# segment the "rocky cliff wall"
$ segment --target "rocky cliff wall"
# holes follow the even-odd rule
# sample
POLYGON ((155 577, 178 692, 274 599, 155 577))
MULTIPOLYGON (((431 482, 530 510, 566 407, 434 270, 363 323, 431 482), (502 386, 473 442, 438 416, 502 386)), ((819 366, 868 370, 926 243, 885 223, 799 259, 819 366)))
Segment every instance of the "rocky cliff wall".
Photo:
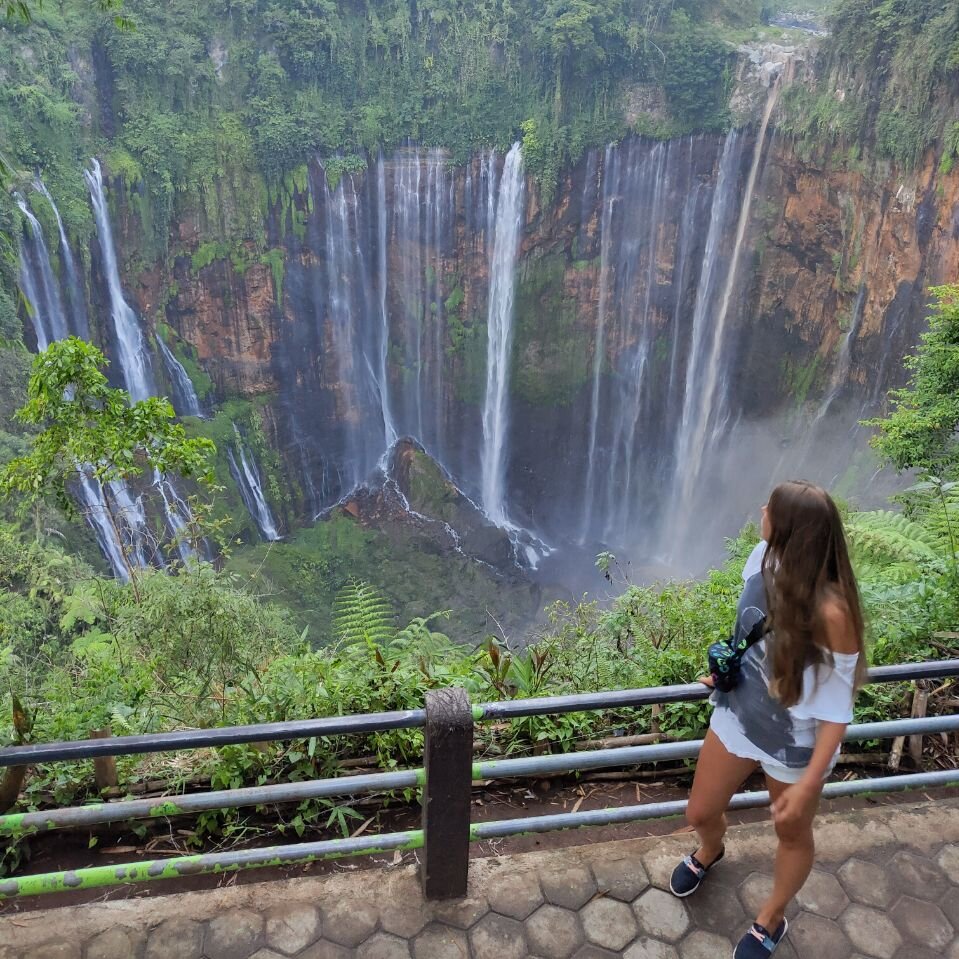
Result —
MULTIPOLYGON (((901 360, 921 329, 928 286, 954 280, 959 269, 959 171, 942 173, 933 154, 912 174, 825 153, 818 161, 801 156, 773 122, 757 151, 755 126, 728 138, 701 136, 660 144, 638 139, 590 155, 563 176, 555 201, 544 209, 530 184, 516 280, 507 486, 517 519, 555 538, 655 548, 663 512, 691 505, 676 498, 686 464, 677 437, 699 416, 712 453, 695 451, 712 497, 728 494, 735 520, 781 471, 838 479, 864 438, 849 431, 857 418, 880 408, 886 389, 902 381, 901 360), (739 482, 742 463, 727 455, 737 439, 749 445, 754 481, 739 482), (734 277, 728 276, 744 205, 748 214, 734 277), (724 292, 731 294, 720 342, 714 329, 724 292), (755 164, 755 184, 748 205, 745 190, 755 164), (711 363, 719 378, 702 379, 711 363)), ((482 441, 481 410, 486 380, 486 312, 500 157, 479 154, 469 165, 450 168, 442 152, 409 149, 331 183, 325 170, 312 163, 266 204, 266 240, 209 250, 193 243, 189 221, 174 225, 178 254, 126 278, 147 325, 162 321, 176 333, 181 354, 210 375, 216 399, 255 398, 266 440, 281 456, 289 524, 299 526, 364 478, 386 447, 389 430, 415 436, 447 467, 466 492, 476 496, 482 441)), ((119 212, 132 242, 137 221, 119 212)))

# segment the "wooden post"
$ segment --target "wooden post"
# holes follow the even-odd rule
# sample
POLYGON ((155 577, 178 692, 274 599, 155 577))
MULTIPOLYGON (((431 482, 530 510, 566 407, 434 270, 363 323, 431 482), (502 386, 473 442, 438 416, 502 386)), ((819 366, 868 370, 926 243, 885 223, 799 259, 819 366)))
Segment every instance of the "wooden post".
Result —
MULTIPOLYGON (((94 769, 95 781, 98 792, 102 793, 105 789, 116 787, 118 783, 115 758, 111 756, 94 757, 94 769)), ((89 731, 89 738, 94 739, 112 738, 112 728, 108 726, 102 729, 89 731)))
POLYGON ((452 688, 426 692, 425 703, 426 715, 424 759, 425 777, 422 806, 424 844, 421 878, 426 899, 449 899, 465 897, 467 891, 472 770, 473 720, 471 706, 465 690, 452 688))
POLYGON ((16 803, 23 786, 28 770, 28 766, 13 766, 3 768, 3 773, 0 777, 0 814, 4 813, 16 803))

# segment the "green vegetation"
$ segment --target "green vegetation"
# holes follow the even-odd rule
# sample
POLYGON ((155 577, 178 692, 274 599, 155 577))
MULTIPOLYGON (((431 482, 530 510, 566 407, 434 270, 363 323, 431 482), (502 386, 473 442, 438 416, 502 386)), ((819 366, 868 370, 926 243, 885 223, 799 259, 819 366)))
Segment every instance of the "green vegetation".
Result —
MULTIPOLYGON (((83 240, 92 230, 81 170, 94 152, 105 157, 109 175, 120 178, 144 228, 138 259, 145 264, 166 253, 171 218, 197 212, 202 241, 231 245, 241 239, 264 245, 265 179, 274 189, 312 157, 322 158, 332 188, 341 175, 365 167, 365 153, 406 141, 449 147, 459 162, 480 146, 505 148, 521 135, 527 146, 527 166, 550 197, 561 166, 587 149, 629 132, 623 106, 626 91, 637 83, 657 85, 666 91, 668 117, 645 116, 633 120, 643 130, 658 125, 672 133, 727 125, 726 97, 733 52, 721 33, 729 25, 759 22, 762 4, 721 0, 537 0, 473 2, 442 0, 413 4, 376 0, 363 9, 314 0, 291 5, 273 0, 127 1, 123 9, 133 28, 118 30, 104 4, 78 2, 32 5, 31 20, 9 19, 0 38, 4 82, 0 95, 0 140, 10 172, 41 170, 72 236, 83 240)), ((210 262, 208 247, 196 263, 210 262)))
POLYGON ((912 372, 909 386, 892 392, 893 410, 888 418, 869 422, 880 430, 872 443, 886 460, 900 470, 914 469, 954 476, 959 468, 959 329, 959 285, 931 289, 935 299, 928 330, 922 334, 916 353, 906 359, 906 366, 912 372))
POLYGON ((782 126, 798 136, 807 153, 835 140, 844 147, 872 145, 878 157, 887 158, 907 170, 916 168, 926 151, 940 139, 944 141, 943 160, 950 166, 954 150, 945 134, 954 122, 955 81, 959 78, 959 15, 954 4, 931 0, 837 0, 830 21, 832 31, 818 65, 819 83, 814 87, 794 85, 784 96, 785 118, 782 126))

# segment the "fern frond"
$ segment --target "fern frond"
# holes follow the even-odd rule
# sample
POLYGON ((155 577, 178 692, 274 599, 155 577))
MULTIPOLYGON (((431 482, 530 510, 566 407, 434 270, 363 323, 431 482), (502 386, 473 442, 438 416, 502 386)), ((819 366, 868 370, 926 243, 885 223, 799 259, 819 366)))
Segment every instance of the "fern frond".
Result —
POLYGON ((382 647, 391 643, 396 635, 394 610, 388 601, 373 585, 355 580, 339 591, 334 602, 333 619, 334 638, 340 643, 348 646, 363 645, 370 647, 382 647))
POLYGON ((881 568, 911 564, 915 566, 917 572, 921 569, 941 571, 944 565, 945 551, 941 538, 921 524, 892 511, 879 510, 854 514, 847 518, 846 529, 857 565, 866 564, 881 568))

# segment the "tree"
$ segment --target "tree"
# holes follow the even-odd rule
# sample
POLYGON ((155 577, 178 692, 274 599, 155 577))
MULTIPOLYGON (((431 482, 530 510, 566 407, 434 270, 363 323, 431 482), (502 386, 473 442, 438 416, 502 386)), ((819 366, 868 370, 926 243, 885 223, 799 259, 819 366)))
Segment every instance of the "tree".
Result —
MULTIPOLYGON (((40 428, 27 453, 11 461, 0 472, 0 496, 21 495, 26 506, 51 497, 69 514, 77 513, 69 489, 86 475, 101 485, 134 479, 146 469, 193 478, 208 487, 213 481, 211 458, 215 445, 206 438, 187 438, 183 426, 175 421, 173 408, 167 400, 154 397, 132 404, 125 390, 112 388, 100 368, 107 362, 100 350, 88 342, 72 337, 54 343, 35 358, 27 392, 27 403, 15 414, 20 421, 40 428)), ((105 512, 113 527, 118 542, 122 542, 116 507, 107 498, 105 512)), ((135 586, 135 571, 124 553, 127 570, 135 586)))
POLYGON ((898 470, 918 469, 938 475, 953 475, 959 467, 959 299, 959 285, 937 287, 930 290, 935 299, 928 329, 921 337, 916 353, 906 359, 905 365, 912 373, 908 387, 889 393, 895 409, 886 417, 866 421, 866 425, 874 426, 880 431, 870 441, 883 457, 898 470))

